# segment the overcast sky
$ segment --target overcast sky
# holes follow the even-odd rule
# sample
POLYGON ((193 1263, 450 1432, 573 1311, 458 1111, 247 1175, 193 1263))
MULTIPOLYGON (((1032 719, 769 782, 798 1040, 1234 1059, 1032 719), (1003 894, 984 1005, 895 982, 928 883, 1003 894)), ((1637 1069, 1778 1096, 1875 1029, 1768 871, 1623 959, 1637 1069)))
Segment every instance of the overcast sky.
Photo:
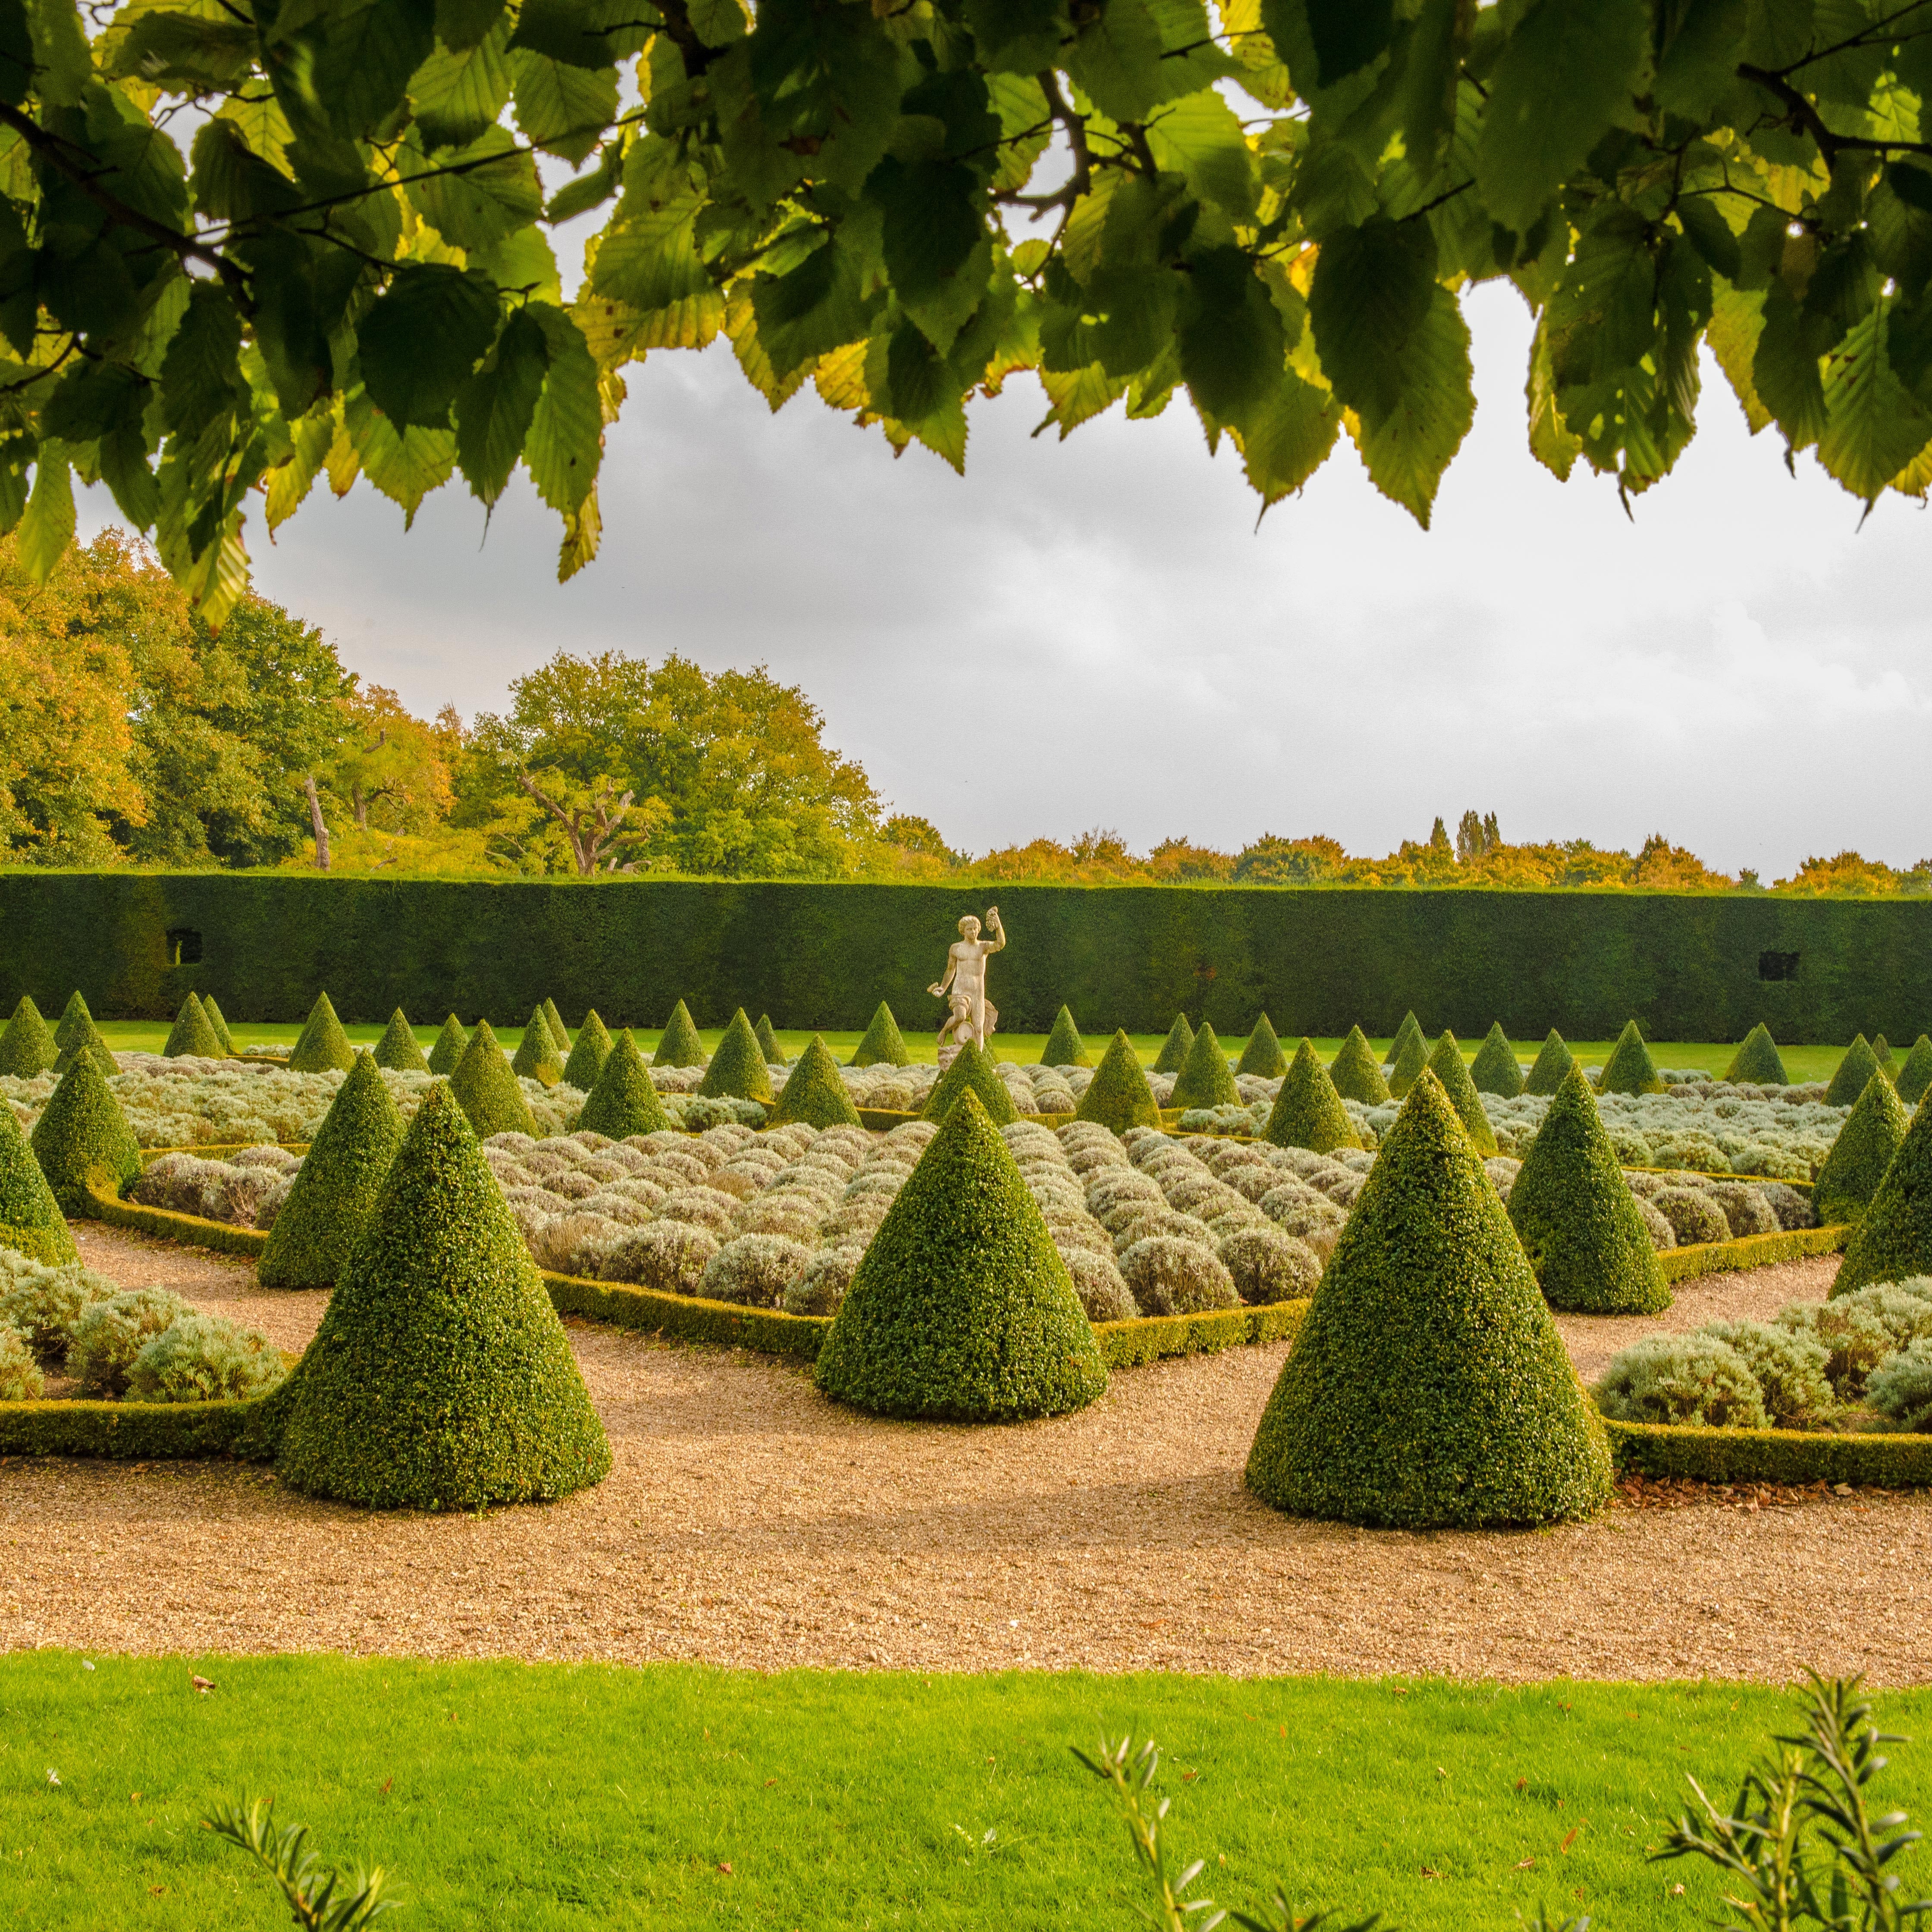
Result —
MULTIPOLYGON (((1470 296, 1479 410, 1425 534, 1369 485, 1346 439, 1318 479, 1261 523, 1231 449, 1212 459, 1185 404, 1135 424, 1114 412, 1060 442, 1029 437, 1044 405, 1030 378, 974 408, 966 478, 915 446, 902 459, 804 392, 773 418, 728 350, 658 354, 629 370, 630 400, 604 457, 603 555, 568 586, 554 582, 557 522, 520 483, 490 524, 458 482, 426 501, 413 530, 364 482, 338 503, 322 482, 275 545, 250 528, 256 586, 331 634, 350 666, 426 713, 451 700, 466 716, 502 705, 508 681, 560 649, 688 654, 710 668, 763 663, 822 706, 831 743, 860 759, 884 796, 973 850, 1100 825, 1141 850, 1169 834, 1234 849, 1259 833, 1327 833, 1376 856, 1470 807, 1495 812, 1511 841, 1579 836, 1629 848, 1659 829, 1718 866, 1783 877, 1806 855, 1850 847, 1901 865, 1932 852, 1924 746, 1932 693, 1925 649, 1928 526, 1918 505, 1889 497, 1869 519, 1807 460, 1788 477, 1773 432, 1752 440, 1728 389, 1708 363, 1700 434, 1673 476, 1623 513, 1612 486, 1584 471, 1560 485, 1527 454, 1522 395, 1528 322, 1514 292, 1495 286, 1470 296)), ((84 506, 83 534, 112 510, 84 506)))

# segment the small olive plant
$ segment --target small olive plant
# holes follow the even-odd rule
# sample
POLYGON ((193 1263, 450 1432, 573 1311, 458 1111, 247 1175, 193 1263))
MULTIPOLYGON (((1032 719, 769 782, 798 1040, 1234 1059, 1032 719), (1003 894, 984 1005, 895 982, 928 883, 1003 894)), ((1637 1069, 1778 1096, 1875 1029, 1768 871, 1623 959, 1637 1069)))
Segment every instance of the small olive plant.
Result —
POLYGON ((1932 1924, 1932 1899, 1907 1900, 1894 1864, 1922 1838, 1901 1810, 1871 1815, 1866 1789, 1888 1762, 1878 1748, 1906 1739, 1876 1730, 1860 1678, 1828 1681, 1810 1672, 1804 1734, 1774 1737, 1777 1751, 1744 1773, 1738 1797, 1727 1814, 1691 1779, 1699 1810, 1684 1813, 1654 1858, 1702 1858, 1718 1868, 1732 1886, 1724 1900, 1736 1916, 1724 1922, 1724 1932, 1787 1932, 1814 1926, 1837 1932, 1914 1932, 1932 1924))
POLYGON ((203 1823, 206 1828, 251 1856, 279 1884, 296 1925, 313 1932, 362 1932, 382 1915, 397 1908, 399 1900, 382 1896, 386 1876, 381 1868, 320 1870, 318 1855, 308 1849, 308 1828, 298 1823, 278 1829, 273 1822, 273 1800, 259 1798, 232 1808, 220 1807, 203 1823))

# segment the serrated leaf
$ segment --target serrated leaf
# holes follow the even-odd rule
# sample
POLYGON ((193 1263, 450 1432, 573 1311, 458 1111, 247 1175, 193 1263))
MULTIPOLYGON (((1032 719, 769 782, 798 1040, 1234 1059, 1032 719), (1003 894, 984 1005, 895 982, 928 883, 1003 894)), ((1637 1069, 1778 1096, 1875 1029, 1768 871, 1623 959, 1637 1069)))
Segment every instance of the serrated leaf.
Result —
POLYGON ((1097 362, 1081 370, 1069 372, 1040 371, 1039 380, 1051 405, 1048 416, 1034 432, 1036 435, 1051 424, 1059 427, 1061 441, 1082 423, 1103 412, 1127 392, 1126 380, 1110 378, 1097 362))
POLYGON ((291 448, 288 458, 268 473, 265 514, 272 533, 292 515, 309 493, 328 456, 338 432, 338 411, 332 404, 326 403, 290 424, 291 448))
POLYGON ((599 0, 522 0, 512 47, 527 49, 572 66, 595 70, 610 64, 616 51, 607 29, 611 21, 610 10, 599 0))
POLYGON ((1226 39, 1238 70, 1235 77, 1242 88, 1263 106, 1277 110, 1288 106, 1294 97, 1289 72, 1264 28, 1261 0, 1222 0, 1218 9, 1223 38, 1226 39))
POLYGON ((1247 410, 1244 425, 1231 431, 1243 456, 1244 473, 1266 507, 1300 490, 1328 457, 1341 428, 1341 412, 1330 393, 1286 370, 1270 392, 1247 410))
POLYGON ((1256 208, 1256 184, 1252 158, 1239 118, 1217 93, 1208 91, 1187 96, 1156 112, 1148 126, 1148 138, 1156 160, 1162 169, 1181 173, 1196 195, 1222 208, 1238 224, 1251 220, 1256 208))
POLYGON ((600 142, 618 109, 618 84, 615 66, 589 70, 523 48, 510 53, 515 123, 531 143, 578 166, 600 142))
POLYGON ((773 414, 783 407, 803 383, 812 366, 808 362, 800 364, 781 380, 759 336, 755 310, 747 292, 734 292, 728 306, 726 328, 740 369, 752 386, 764 397, 773 414))
POLYGON ((543 213, 543 196, 533 158, 518 148, 507 130, 492 127, 471 146, 438 158, 434 172, 410 182, 406 190, 412 203, 449 243, 466 251, 487 248, 509 234, 536 221, 543 213))
POLYGON ((363 381, 371 402, 397 424, 446 429, 449 407, 458 387, 488 350, 497 332, 499 298, 496 286, 482 274, 440 263, 404 266, 358 325, 358 344, 363 381))
POLYGON ((1794 452, 1815 442, 1826 428, 1826 412, 1820 356, 1809 341, 1803 316, 1781 282, 1774 281, 1764 295, 1761 329, 1751 365, 1753 388, 1794 452))
POLYGON ((1066 71, 1105 114, 1119 121, 1143 122, 1155 106, 1195 92, 1235 70, 1235 64, 1215 47, 1200 0, 1112 0, 1085 25, 1060 58, 1066 71))
POLYGON ((33 488, 18 529, 16 557, 33 582, 45 583, 64 554, 74 535, 76 518, 70 459, 62 444, 50 440, 40 447, 33 488))
POLYGON ((247 75, 254 64, 257 44, 254 30, 246 22, 205 17, 173 10, 145 13, 135 19, 114 51, 107 70, 118 77, 133 77, 153 86, 171 83, 190 89, 226 86, 247 75))
POLYGON ((560 550, 558 582, 566 582, 596 557, 601 544, 601 514, 597 490, 593 485, 575 510, 566 515, 564 535, 560 550))
POLYGON ((94 78, 93 58, 86 28, 74 0, 26 0, 25 11, 35 70, 32 87, 44 104, 65 106, 80 104, 94 78))
POLYGON ((1392 0, 1305 0, 1309 28, 1318 63, 1317 86, 1326 89, 1373 62, 1387 50, 1394 34, 1394 22, 1392 0))
POLYGON ((1527 233, 1564 180, 1580 166, 1629 97, 1642 68, 1648 41, 1648 13, 1643 0, 1538 0, 1511 33, 1491 80, 1488 110, 1476 159, 1476 190, 1492 219, 1517 235, 1527 233))
POLYGON ((1399 224, 1376 215, 1358 227, 1340 229, 1322 244, 1309 296, 1310 320, 1322 369, 1341 401, 1372 423, 1396 407, 1402 388, 1401 358, 1406 343, 1430 312, 1434 291, 1432 241, 1421 223, 1399 224))
POLYGON ((686 193, 671 197, 657 206, 644 206, 607 230, 600 240, 590 281, 596 294, 644 314, 712 291, 715 285, 698 254, 696 219, 707 202, 702 194, 686 193))
POLYGON ((526 311, 542 328, 548 352, 549 364, 524 446, 524 460, 540 496, 550 508, 568 517, 576 512, 595 484, 601 460, 603 427, 598 369, 581 334, 565 311, 547 304, 530 304, 526 311))
POLYGON ((435 40, 432 0, 364 0, 361 5, 337 5, 327 16, 327 31, 314 56, 313 86, 335 133, 347 140, 364 139, 389 119, 405 99, 411 77, 433 52, 435 40))
POLYGON ((1281 316, 1243 251, 1228 247, 1198 251, 1190 258, 1188 295, 1177 334, 1180 371, 1198 406, 1223 424, 1241 424, 1249 409, 1276 392, 1283 378, 1286 349, 1281 316))
POLYGON ((1762 325, 1763 292, 1724 286, 1716 292, 1707 339, 1713 353, 1744 411, 1750 432, 1755 436, 1772 420, 1756 393, 1753 373, 1754 357, 1762 325))
POLYGON ((479 42, 460 50, 440 45, 413 75, 410 91, 417 128, 426 150, 464 146, 496 124, 511 94, 512 78, 508 54, 508 24, 500 19, 479 42))
POLYGON ((867 335, 878 302, 863 296, 859 266, 836 238, 784 276, 755 278, 750 287, 761 341, 780 380, 819 356, 867 335))
POLYGON ((1891 369, 1886 352, 1887 311, 1876 308, 1856 326, 1828 361, 1822 386, 1826 424, 1817 444, 1820 464, 1847 490, 1869 502, 1904 470, 1932 438, 1932 417, 1910 394, 1891 369))
POLYGON ((974 34, 980 62, 988 73, 1012 73, 1032 76, 1056 64, 1062 43, 1070 32, 1064 0, 964 0, 964 14, 974 34))
POLYGON ((190 441, 243 406, 247 394, 238 371, 242 336, 239 321, 226 292, 206 282, 193 287, 186 313, 170 342, 161 368, 163 415, 170 430, 190 441))
POLYGON ((506 322, 492 353, 458 392, 454 405, 457 460, 473 494, 487 506, 494 506, 523 451, 548 370, 550 354, 543 329, 526 313, 518 313, 506 322))
POLYGON ((1540 318, 1532 344, 1529 373, 1525 388, 1528 414, 1528 441, 1532 455, 1561 481, 1567 481, 1581 448, 1580 441, 1564 425, 1558 406, 1547 338, 1547 316, 1540 318))
MULTIPOLYGON (((455 440, 452 431, 415 424, 402 427, 374 405, 364 392, 358 392, 350 398, 345 410, 345 428, 358 469, 375 488, 403 508, 408 528, 424 496, 448 481, 455 467, 455 440)), ((332 482, 336 468, 332 450, 332 482)))
POLYGON ((1442 476, 1472 423, 1474 408, 1467 327, 1453 295, 1438 286, 1432 289, 1427 314, 1406 338, 1399 354, 1399 391, 1396 406, 1376 424, 1363 421, 1358 444, 1370 478, 1383 494, 1409 510, 1425 530, 1429 527, 1432 504, 1442 476))

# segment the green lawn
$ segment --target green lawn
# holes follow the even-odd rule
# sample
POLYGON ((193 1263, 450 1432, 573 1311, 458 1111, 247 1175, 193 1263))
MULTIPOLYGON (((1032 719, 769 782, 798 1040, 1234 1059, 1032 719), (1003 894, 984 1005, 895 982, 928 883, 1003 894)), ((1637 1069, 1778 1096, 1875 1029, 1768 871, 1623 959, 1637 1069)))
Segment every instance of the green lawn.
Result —
MULTIPOLYGON (((1662 1067, 1702 1069, 1720 1076, 1736 1050, 1735 1046, 1706 1042, 1652 1042, 1652 1058, 1662 1067)), ((1795 1081, 1828 1079, 1843 1055, 1844 1046, 1782 1046, 1786 1070, 1795 1081)), ((160 1052, 170 1029, 164 1022, 107 1022, 100 1026, 111 1046, 124 1051, 160 1052)), ((299 1024, 256 1024, 230 1018, 230 1030, 238 1046, 274 1043, 291 1046, 302 1030, 299 1024)), ((996 1058, 1023 1062, 1037 1061, 1048 1037, 1043 1034, 998 1034, 994 1042, 996 1058)), ((914 1059, 930 1063, 936 1056, 934 1033, 907 1028, 904 1034, 914 1059)), ((1573 1051, 1588 1064, 1600 1064, 1608 1057, 1614 1041, 1569 1042, 1573 1051)), ((862 1036, 860 1030, 826 1032, 826 1042, 841 1059, 849 1058, 862 1036)), ((778 1036, 789 1056, 796 1057, 813 1036, 809 1031, 779 1030, 778 1036)), ((1143 1061, 1150 1063, 1160 1051, 1163 1034, 1131 1036, 1143 1061)), ((351 1040, 374 1046, 384 1030, 380 1024, 346 1024, 351 1040)), ((522 1036, 520 1027, 494 1029, 507 1052, 514 1052, 522 1036)), ((1543 1042, 1540 1039, 1515 1042, 1519 1058, 1532 1062, 1543 1042)), ((1313 1042, 1324 1059, 1332 1059, 1342 1043, 1339 1038, 1321 1038, 1313 1042)), ((1096 1060, 1108 1036, 1098 1033, 1087 1035, 1090 1057, 1096 1060)), ((417 1025, 418 1036, 427 1052, 440 1023, 417 1025)), ((1239 1036, 1223 1036, 1223 1044, 1231 1055, 1238 1054, 1246 1042, 1239 1036)), ((647 1050, 654 1044, 658 1029, 640 1030, 640 1044, 647 1050)), ((714 1048, 723 1029, 703 1030, 706 1048, 714 1048)), ((1480 1040, 1462 1042, 1466 1059, 1472 1058, 1480 1040)), ((1390 1042, 1384 1038, 1371 1042, 1385 1054, 1390 1042)), ((1893 1042, 1900 1058, 1911 1042, 1893 1042)), ((1291 1053, 1296 1042, 1290 1036, 1284 1043, 1291 1053)))
MULTIPOLYGON (((1705 1923, 1718 1899, 1702 1869, 1646 1865, 1641 1853, 1681 1804, 1687 1772, 1727 1795, 1743 1760, 1796 1714, 1789 1694, 1733 1684, 1644 1686, 1565 1682, 1515 1690, 1446 1682, 1067 1676, 748 1675, 671 1665, 645 1669, 301 1658, 134 1660, 44 1650, 0 1659, 0 1922, 44 1928, 266 1928, 286 1921, 243 1856, 196 1828, 208 1807, 244 1791, 276 1796, 283 1820, 308 1822, 326 1856, 379 1861, 405 1880, 411 1905, 397 1926, 881 1928, 1133 1927, 1142 1894, 1124 1831, 1105 1792, 1068 1754, 1106 1729, 1160 1740, 1176 1852, 1204 1857, 1222 1903, 1256 1904, 1279 1876, 1300 1905, 1382 1910, 1403 1928, 1508 1928, 1538 1905, 1590 1912, 1600 1932, 1705 1923), (197 1696, 190 1666, 218 1687, 197 1696)), ((1881 1795, 1918 1814, 1932 1796, 1932 1745, 1895 1747, 1881 1795)), ((1885 1696, 1880 1719, 1908 1733, 1932 1719, 1932 1692, 1885 1696)))

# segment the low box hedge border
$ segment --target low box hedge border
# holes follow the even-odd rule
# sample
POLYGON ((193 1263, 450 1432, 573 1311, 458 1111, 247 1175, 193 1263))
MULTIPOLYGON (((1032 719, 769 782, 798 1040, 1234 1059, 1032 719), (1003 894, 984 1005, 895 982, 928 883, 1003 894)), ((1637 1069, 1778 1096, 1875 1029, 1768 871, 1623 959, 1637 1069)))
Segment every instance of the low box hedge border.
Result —
POLYGON ((92 1184, 88 1190, 93 1218, 110 1226, 177 1243, 250 1258, 259 1256, 269 1240, 267 1231, 247 1228, 125 1201, 108 1189, 92 1184))
POLYGON ((1617 1469, 1656 1478, 1673 1478, 1716 1484, 1772 1483, 1799 1486, 1821 1483, 1897 1488, 1932 1486, 1932 1433, 1827 1433, 1773 1430, 1735 1430, 1633 1423, 1606 1418, 1604 1423, 1617 1469))
POLYGON ((659 1334, 683 1340, 748 1348, 760 1352, 815 1360, 831 1321, 827 1317, 800 1316, 665 1292, 631 1284, 545 1273, 542 1280, 560 1315, 576 1315, 631 1330, 659 1334))
POLYGON ((1786 1231, 1738 1238, 1727 1241, 1693 1244, 1660 1251, 1658 1256, 1666 1283, 1672 1284, 1720 1273, 1749 1270, 1801 1258, 1842 1252, 1852 1230, 1850 1223, 1827 1227, 1786 1231))
POLYGON ((1228 1348, 1294 1338, 1310 1304, 1304 1298, 1276 1304, 1204 1313, 1148 1318, 1095 1324, 1094 1335, 1109 1370, 1143 1366, 1158 1360, 1222 1351, 1228 1348))
POLYGON ((99 1400, 44 1400, 0 1405, 0 1457, 58 1456, 129 1461, 218 1459, 268 1460, 273 1444, 261 1424, 268 1396, 188 1404, 153 1404, 99 1400))

